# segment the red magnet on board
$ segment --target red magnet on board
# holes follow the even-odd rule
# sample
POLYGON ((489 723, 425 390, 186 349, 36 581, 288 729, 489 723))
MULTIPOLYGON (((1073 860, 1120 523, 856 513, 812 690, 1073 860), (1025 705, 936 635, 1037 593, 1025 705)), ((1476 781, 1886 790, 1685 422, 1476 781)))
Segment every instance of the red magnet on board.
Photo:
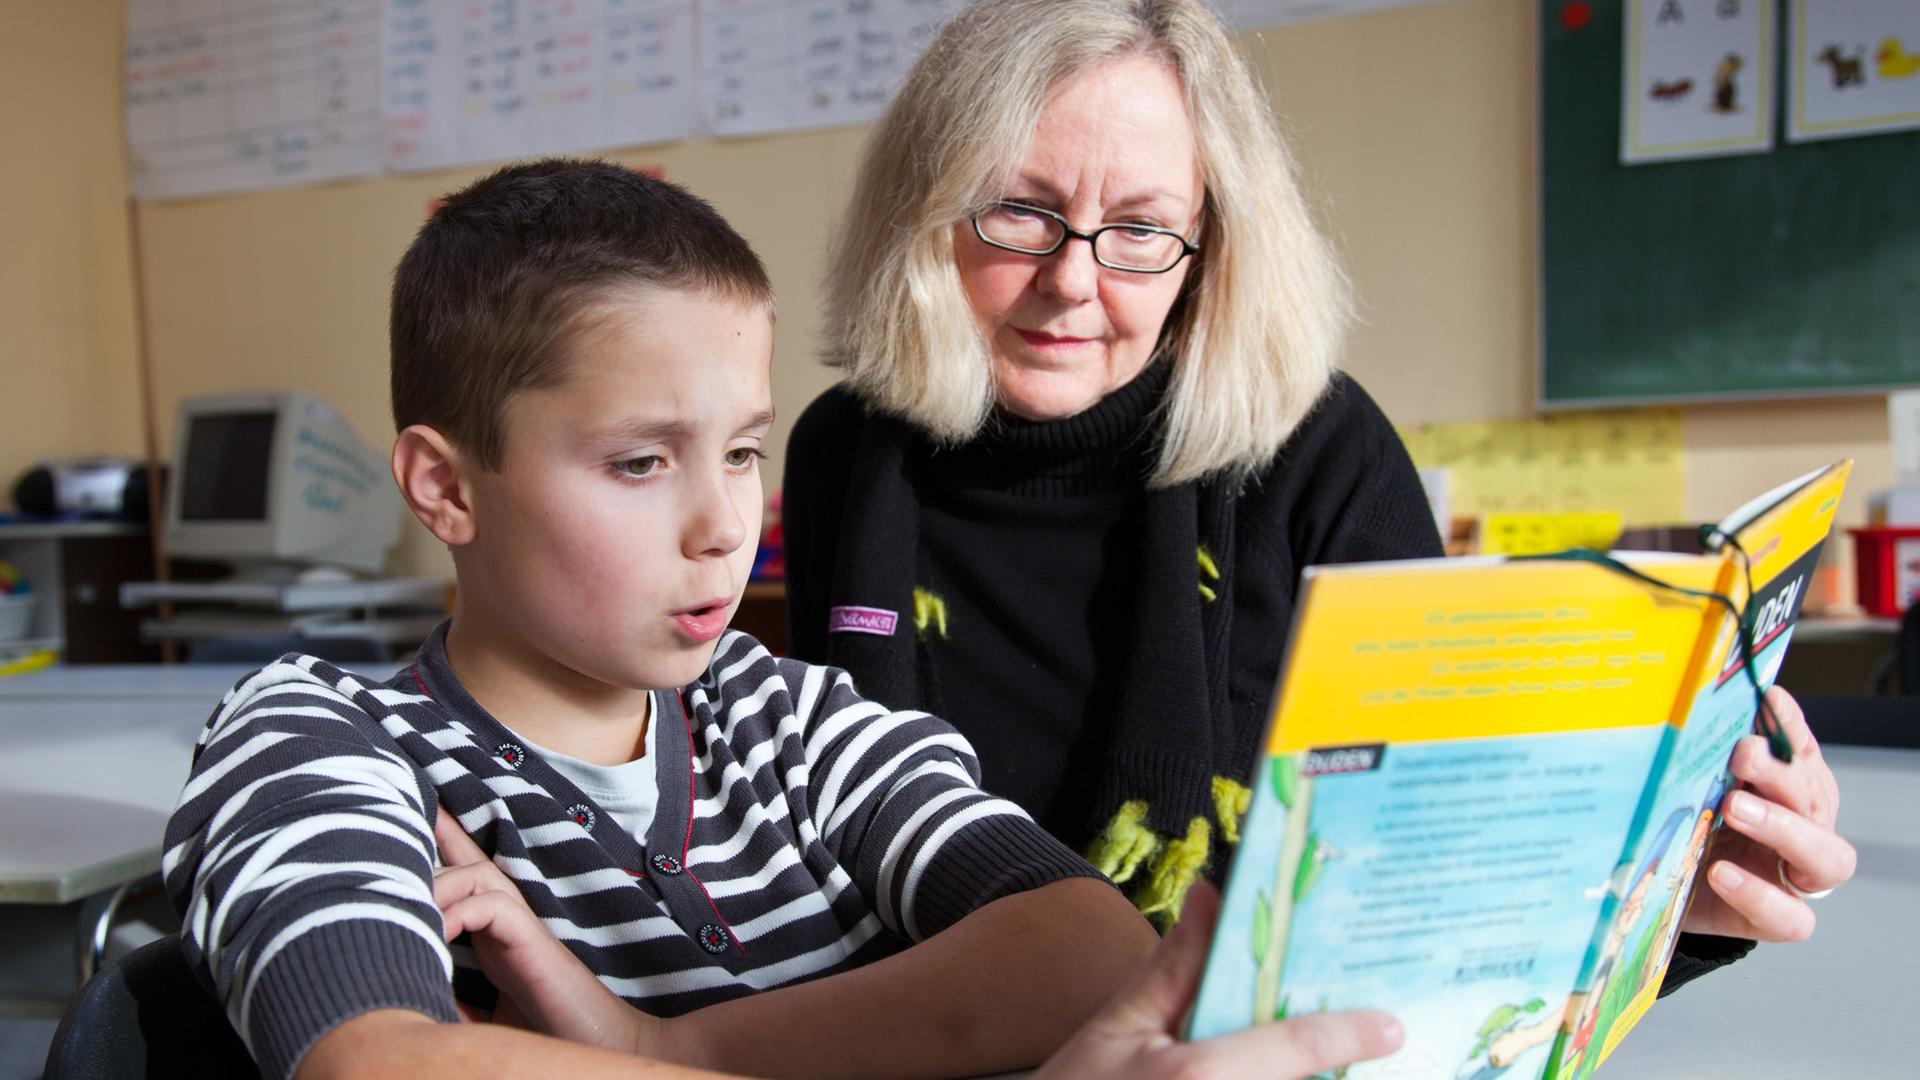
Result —
POLYGON ((1585 0, 1571 0, 1560 8, 1560 22, 1567 31, 1577 31, 1583 29, 1590 23, 1592 15, 1591 5, 1585 0))

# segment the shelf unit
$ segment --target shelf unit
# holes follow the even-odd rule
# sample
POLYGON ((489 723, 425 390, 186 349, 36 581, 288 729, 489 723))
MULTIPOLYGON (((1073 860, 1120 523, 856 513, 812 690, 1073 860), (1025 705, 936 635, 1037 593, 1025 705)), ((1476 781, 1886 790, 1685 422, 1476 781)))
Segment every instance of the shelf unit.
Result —
POLYGON ((0 641, 0 658, 51 649, 71 663, 138 662, 157 659, 157 651, 140 640, 138 618, 119 608, 118 587, 125 581, 153 576, 152 552, 147 529, 139 524, 110 521, 0 521, 0 556, 17 566, 37 597, 26 637, 0 641))

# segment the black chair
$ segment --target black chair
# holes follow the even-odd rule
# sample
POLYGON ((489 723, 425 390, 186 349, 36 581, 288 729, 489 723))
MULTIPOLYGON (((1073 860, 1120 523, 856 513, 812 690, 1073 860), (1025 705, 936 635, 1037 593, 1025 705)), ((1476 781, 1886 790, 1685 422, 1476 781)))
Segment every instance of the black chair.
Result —
POLYGON ((217 1003, 199 983, 182 953, 177 936, 171 935, 132 951, 117 964, 96 974, 77 994, 61 1020, 49 1050, 43 1080, 104 1080, 133 1077, 258 1077, 258 1069, 217 1003))

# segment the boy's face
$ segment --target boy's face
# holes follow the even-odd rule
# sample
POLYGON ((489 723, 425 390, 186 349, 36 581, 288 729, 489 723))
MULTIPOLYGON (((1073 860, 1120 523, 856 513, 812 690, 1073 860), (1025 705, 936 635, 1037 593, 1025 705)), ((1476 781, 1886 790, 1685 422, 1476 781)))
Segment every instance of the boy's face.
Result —
POLYGON ((701 675, 743 592, 756 549, 763 507, 758 450, 771 422, 771 320, 763 307, 697 291, 623 289, 591 310, 571 342, 563 380, 515 395, 506 409, 506 453, 500 471, 470 476, 475 540, 457 551, 463 610, 485 621, 479 631, 565 682, 632 689, 686 686, 701 675))

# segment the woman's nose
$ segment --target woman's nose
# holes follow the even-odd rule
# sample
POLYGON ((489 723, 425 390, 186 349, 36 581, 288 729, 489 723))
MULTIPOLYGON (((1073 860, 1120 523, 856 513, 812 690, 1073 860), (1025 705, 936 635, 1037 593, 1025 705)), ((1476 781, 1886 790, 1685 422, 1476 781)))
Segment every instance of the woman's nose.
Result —
POLYGON ((1093 257, 1092 243, 1078 237, 1069 237, 1060 249, 1043 259, 1036 281, 1037 286, 1045 294, 1065 302, 1078 303, 1092 299, 1097 292, 1100 267, 1093 257))

